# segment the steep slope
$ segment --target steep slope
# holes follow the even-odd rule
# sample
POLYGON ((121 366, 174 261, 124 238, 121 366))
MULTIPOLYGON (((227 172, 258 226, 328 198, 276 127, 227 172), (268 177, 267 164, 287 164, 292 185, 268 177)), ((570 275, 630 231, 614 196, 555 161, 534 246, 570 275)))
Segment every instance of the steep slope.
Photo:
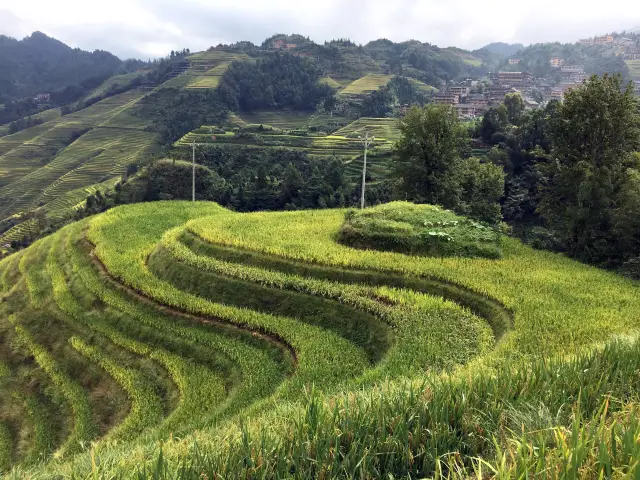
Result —
MULTIPOLYGON (((0 138, 0 217, 8 227, 16 223, 11 217, 39 209, 53 212, 46 206, 68 193, 119 177, 124 173, 128 164, 140 158, 157 144, 157 135, 145 130, 146 121, 131 114, 131 110, 148 92, 134 89, 101 101, 87 108, 68 115, 57 117, 40 125, 0 138)), ((16 230, 0 237, 3 244, 16 238, 16 230)))

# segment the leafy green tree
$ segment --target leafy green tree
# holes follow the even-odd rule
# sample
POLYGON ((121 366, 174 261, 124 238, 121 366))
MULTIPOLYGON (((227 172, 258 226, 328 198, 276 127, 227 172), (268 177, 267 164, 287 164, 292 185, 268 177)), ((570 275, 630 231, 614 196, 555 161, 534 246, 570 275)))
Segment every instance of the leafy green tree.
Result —
POLYGON ((483 163, 477 158, 473 157, 462 161, 460 180, 463 192, 461 204, 455 209, 459 213, 489 223, 499 223, 502 219, 500 200, 504 196, 505 184, 505 175, 503 169, 491 163, 483 163))
POLYGON ((523 115, 525 108, 524 102, 520 94, 516 93, 506 94, 504 101, 504 105, 507 111, 507 118, 509 122, 513 125, 519 125, 523 115))
POLYGON ((497 107, 491 107, 484 115, 479 127, 478 134, 486 143, 493 143, 494 135, 499 132, 504 132, 509 123, 507 108, 502 104, 497 107))
POLYGON ((638 106, 631 84, 624 89, 621 75, 609 76, 599 77, 593 76, 583 87, 570 90, 551 121, 551 135, 553 146, 553 159, 544 170, 549 179, 542 193, 539 212, 560 236, 569 253, 585 261, 608 266, 614 265, 631 252, 622 252, 615 234, 615 210, 626 195, 634 196, 629 186, 632 177, 628 169, 638 167, 633 152, 640 148, 640 123, 638 115, 638 106))
POLYGON ((448 208, 453 208, 459 204, 462 190, 458 177, 458 173, 461 162, 461 153, 468 139, 466 131, 460 124, 456 113, 451 107, 431 104, 423 108, 413 107, 400 122, 399 127, 402 136, 395 147, 393 167, 395 175, 399 179, 398 192, 401 197, 420 203, 438 204, 448 208))

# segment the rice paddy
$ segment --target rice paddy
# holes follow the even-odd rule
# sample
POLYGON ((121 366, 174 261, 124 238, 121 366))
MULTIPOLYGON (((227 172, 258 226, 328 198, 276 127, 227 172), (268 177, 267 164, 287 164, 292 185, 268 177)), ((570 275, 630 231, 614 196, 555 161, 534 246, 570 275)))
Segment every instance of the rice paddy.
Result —
MULTIPOLYGON (((154 148, 157 140, 154 133, 145 131, 146 121, 131 114, 132 108, 145 94, 142 90, 133 90, 104 99, 85 109, 63 116, 49 115, 51 119, 43 124, 0 138, 0 220, 37 209, 60 217, 70 210, 55 212, 56 208, 47 206, 73 192, 77 194, 94 185, 118 178, 124 173, 127 164, 137 160, 154 148)), ((33 226, 33 222, 22 227, 18 226, 0 236, 3 245, 13 240, 19 240, 19 235, 33 226)))
POLYGON ((369 74, 352 82, 339 92, 339 96, 359 96, 369 94, 387 84, 393 77, 393 75, 373 74, 369 74))
POLYGON ((630 469, 638 457, 634 450, 622 457, 609 448, 612 438, 624 445, 623 436, 640 428, 630 421, 640 385, 640 351, 634 339, 640 326, 638 284, 554 254, 532 250, 514 239, 502 238, 502 258, 441 258, 350 248, 336 242, 346 210, 238 214, 208 202, 169 202, 123 206, 71 225, 0 262, 0 455, 0 470, 18 477, 117 477, 194 478, 283 477, 295 470, 302 479, 326 470, 325 477, 426 476, 469 477, 478 469, 502 469, 510 475, 524 464, 541 475, 561 466, 562 450, 586 449, 578 464, 584 473, 604 468, 630 469), (512 446, 514 440, 548 446, 544 464, 512 446), (611 457, 590 464, 596 440, 611 457), (560 441, 559 433, 581 436, 584 447, 560 441), (558 414, 533 418, 526 405, 558 414), (548 426, 544 439, 536 436, 543 423, 548 426), (608 395, 627 400, 607 404, 608 395), (470 434, 482 428, 489 436, 470 434))

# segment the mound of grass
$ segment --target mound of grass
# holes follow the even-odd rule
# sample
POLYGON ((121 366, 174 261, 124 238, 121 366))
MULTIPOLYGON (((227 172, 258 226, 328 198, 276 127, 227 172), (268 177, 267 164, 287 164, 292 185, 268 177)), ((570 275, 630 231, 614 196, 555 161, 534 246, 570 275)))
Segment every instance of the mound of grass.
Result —
POLYGON ((394 202, 362 211, 349 211, 339 234, 339 241, 345 245, 357 248, 441 257, 457 256, 462 257, 502 258, 500 233, 491 227, 476 221, 462 217, 436 206, 426 205, 417 205, 405 202, 394 202))

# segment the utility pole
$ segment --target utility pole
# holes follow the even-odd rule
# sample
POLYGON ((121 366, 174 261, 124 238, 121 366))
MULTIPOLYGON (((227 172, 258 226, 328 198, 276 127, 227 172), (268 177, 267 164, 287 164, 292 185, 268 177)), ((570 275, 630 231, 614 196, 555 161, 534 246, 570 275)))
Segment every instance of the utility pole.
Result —
POLYGON ((365 203, 365 189, 366 177, 367 157, 368 147, 375 141, 375 137, 369 137, 369 132, 365 130, 365 138, 359 137, 364 145, 364 157, 362 177, 361 200, 361 206, 360 204, 361 209, 364 209, 365 203))
POLYGON ((192 202, 195 202, 195 168, 196 170, 195 163, 195 153, 196 145, 195 140, 191 143, 192 149, 192 202))

